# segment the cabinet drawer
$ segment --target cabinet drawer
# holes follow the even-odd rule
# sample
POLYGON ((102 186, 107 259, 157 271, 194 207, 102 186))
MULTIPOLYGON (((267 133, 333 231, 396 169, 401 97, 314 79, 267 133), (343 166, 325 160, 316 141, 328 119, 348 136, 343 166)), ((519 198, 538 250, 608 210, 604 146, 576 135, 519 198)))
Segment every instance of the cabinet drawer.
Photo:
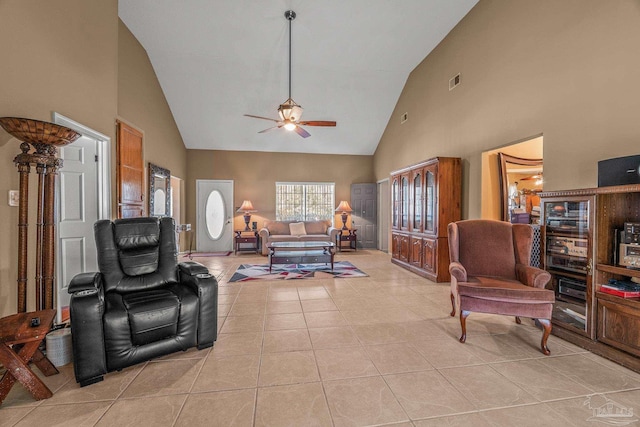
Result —
POLYGON ((236 242, 239 243, 254 243, 256 242, 256 238, 254 237, 244 237, 240 238, 236 238, 236 242))

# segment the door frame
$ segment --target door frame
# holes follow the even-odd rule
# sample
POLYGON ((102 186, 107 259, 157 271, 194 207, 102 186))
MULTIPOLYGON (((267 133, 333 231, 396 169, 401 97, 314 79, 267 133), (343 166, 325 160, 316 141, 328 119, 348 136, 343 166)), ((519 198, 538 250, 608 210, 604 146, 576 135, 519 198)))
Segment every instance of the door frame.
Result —
POLYGON ((54 111, 52 115, 54 123, 71 128, 83 135, 91 138, 97 141, 97 150, 98 155, 97 168, 98 204, 98 219, 111 219, 111 176, 110 172, 111 162, 111 138, 103 134, 77 122, 54 111))
POLYGON ((231 201, 229 202, 231 207, 231 237, 232 235, 230 246, 227 250, 232 251, 233 249, 233 244, 234 240, 233 236, 234 218, 233 216, 234 212, 234 200, 235 195, 234 180, 230 179, 196 179, 196 224, 195 235, 196 241, 195 250, 198 251, 198 247, 199 243, 197 238, 198 232, 201 228, 199 227, 206 227, 205 223, 201 217, 201 208, 198 204, 200 200, 200 189, 198 183, 201 182, 229 183, 231 186, 231 201))
POLYGON ((389 190, 390 181, 389 177, 376 182, 377 186, 378 208, 378 215, 377 220, 378 224, 378 249, 389 254, 390 216, 390 212, 389 208, 390 204, 390 188, 389 190), (387 191, 380 191, 385 182, 387 185, 387 191), (386 248, 382 248, 384 242, 386 242, 386 248))
MULTIPOLYGON (((79 123, 57 112, 52 112, 52 121, 57 124, 70 128, 78 132, 82 135, 97 141, 96 151, 98 158, 96 163, 97 195, 97 219, 109 219, 111 216, 111 182, 110 178, 111 150, 111 138, 86 126, 79 123)), ((56 284, 56 301, 57 319, 62 319, 62 314, 58 296, 61 270, 60 262, 62 261, 58 255, 56 262, 55 282, 56 284)), ((56 196, 55 205, 55 210, 56 226, 59 227, 60 181, 56 176, 55 185, 55 192, 56 196)), ((56 234, 56 253, 61 254, 60 242, 56 234)))

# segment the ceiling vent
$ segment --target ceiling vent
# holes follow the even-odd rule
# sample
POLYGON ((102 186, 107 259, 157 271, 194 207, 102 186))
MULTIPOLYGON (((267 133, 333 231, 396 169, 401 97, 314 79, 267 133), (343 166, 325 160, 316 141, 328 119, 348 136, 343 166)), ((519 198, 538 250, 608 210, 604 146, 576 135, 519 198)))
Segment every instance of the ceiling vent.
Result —
POLYGON ((401 115, 401 124, 404 124, 408 119, 408 112, 405 112, 405 113, 401 115))
POLYGON ((449 89, 450 91, 460 84, 461 80, 460 75, 460 73, 459 73, 453 77, 449 80, 449 89))

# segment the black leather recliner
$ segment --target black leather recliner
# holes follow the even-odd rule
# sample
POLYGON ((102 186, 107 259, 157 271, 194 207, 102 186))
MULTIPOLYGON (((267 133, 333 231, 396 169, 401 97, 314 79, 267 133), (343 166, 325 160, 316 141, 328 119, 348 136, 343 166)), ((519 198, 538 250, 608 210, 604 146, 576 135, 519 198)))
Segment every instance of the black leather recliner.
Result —
POLYGON ((218 288, 216 280, 203 265, 195 262, 176 263, 175 223, 172 218, 132 218, 112 221, 100 219, 94 226, 100 273, 81 273, 72 278, 68 291, 71 295, 70 309, 75 377, 80 386, 85 386, 102 380, 105 373, 117 370, 160 356, 195 346, 201 349, 212 346, 217 337, 217 310, 218 288))

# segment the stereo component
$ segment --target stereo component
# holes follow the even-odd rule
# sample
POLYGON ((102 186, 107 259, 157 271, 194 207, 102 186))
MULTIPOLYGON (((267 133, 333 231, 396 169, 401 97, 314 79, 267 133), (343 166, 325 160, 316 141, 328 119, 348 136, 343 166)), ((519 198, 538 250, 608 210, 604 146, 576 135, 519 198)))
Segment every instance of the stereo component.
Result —
POLYGON ((584 238, 575 238, 555 236, 547 236, 547 253, 562 254, 586 258, 588 255, 588 239, 584 238))
POLYGON ((621 243, 619 247, 619 261, 620 265, 630 268, 640 269, 640 245, 635 244, 633 245, 631 244, 621 243))
POLYGON ((558 294, 561 296, 567 296, 584 301, 586 301, 586 283, 581 281, 576 280, 562 277, 558 277, 558 294))
POLYGON ((603 160, 598 162, 598 187, 631 184, 636 184, 640 183, 640 155, 630 156, 603 160))
POLYGON ((636 244, 636 245, 640 244, 640 223, 628 222, 624 222, 624 240, 620 242, 627 244, 636 244))

